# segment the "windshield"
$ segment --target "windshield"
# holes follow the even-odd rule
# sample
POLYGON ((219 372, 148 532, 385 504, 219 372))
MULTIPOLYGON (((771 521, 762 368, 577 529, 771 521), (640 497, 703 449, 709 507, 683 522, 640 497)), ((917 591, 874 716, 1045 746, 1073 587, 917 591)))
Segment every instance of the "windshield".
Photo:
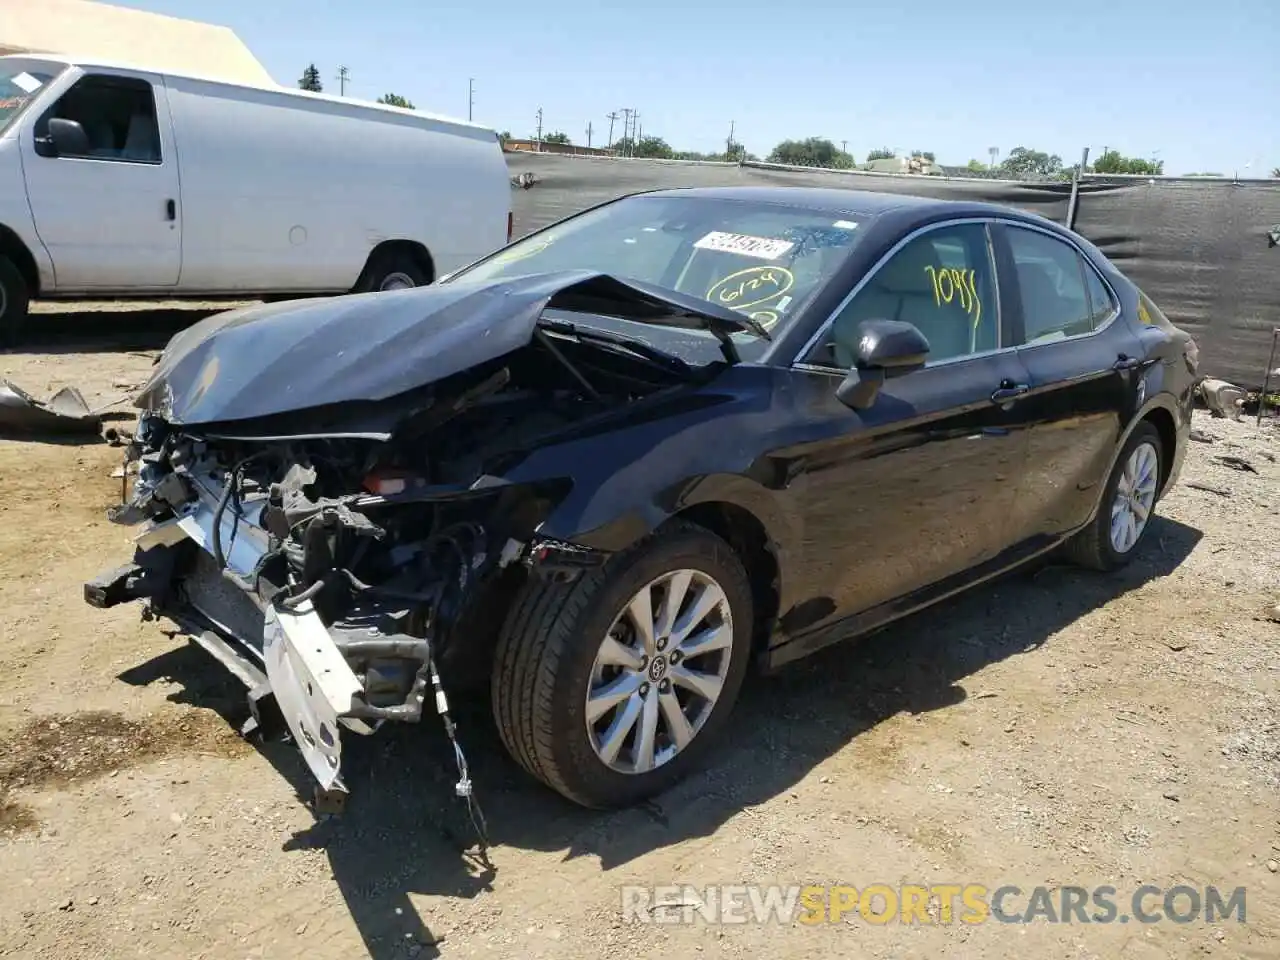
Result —
MULTIPOLYGON (((485 281, 566 270, 594 270, 625 280, 641 281, 703 299, 748 315, 775 335, 837 271, 857 242, 862 219, 782 204, 692 196, 634 196, 603 206, 521 239, 449 279, 485 281)), ((750 334, 734 334, 747 355, 763 352, 765 344, 750 334)), ((625 332, 645 336, 629 323, 625 332)))
POLYGON ((0 134, 8 127, 40 92, 43 87, 57 76, 65 67, 43 63, 29 63, 0 61, 0 134))

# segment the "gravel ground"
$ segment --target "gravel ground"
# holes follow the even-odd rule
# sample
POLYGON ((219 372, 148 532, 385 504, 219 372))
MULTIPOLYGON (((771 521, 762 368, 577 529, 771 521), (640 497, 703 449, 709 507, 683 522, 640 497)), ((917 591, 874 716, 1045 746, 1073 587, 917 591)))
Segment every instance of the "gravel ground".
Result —
MULTIPOLYGON (((470 827, 452 799, 452 759, 433 725, 358 742, 349 751, 353 800, 345 817, 317 819, 300 798, 309 781, 291 746, 240 740, 241 692, 209 660, 130 608, 95 612, 81 601, 81 581, 128 556, 127 531, 107 525, 103 511, 119 497, 119 451, 100 443, 0 442, 0 862, 0 955, 28 957, 499 957, 873 957, 1268 958, 1280 955, 1280 632, 1266 614, 1280 599, 1280 428, 1197 416, 1203 440, 1192 444, 1181 485, 1164 501, 1139 558, 1110 578, 1050 565, 1021 573, 749 686, 738 709, 739 728, 717 763, 647 808, 609 814, 582 812, 528 781, 502 754, 483 705, 463 706, 459 723, 495 841, 487 866, 466 850, 470 827), (1247 923, 868 923, 854 912, 833 923, 651 924, 622 915, 623 884, 744 884, 941 884, 1116 887, 1121 905, 1138 885, 1246 888, 1247 923)), ((96 406, 140 383, 164 339, 210 307, 159 304, 140 311, 121 304, 52 309, 38 343, 0 356, 0 374, 38 396, 75 383, 96 406)))

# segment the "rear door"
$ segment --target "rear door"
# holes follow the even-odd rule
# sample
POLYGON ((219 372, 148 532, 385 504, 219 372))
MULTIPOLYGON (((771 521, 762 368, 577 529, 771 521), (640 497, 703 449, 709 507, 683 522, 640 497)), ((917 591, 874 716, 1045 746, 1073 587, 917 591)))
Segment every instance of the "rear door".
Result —
POLYGON ((1017 414, 996 394, 1027 379, 1015 350, 1002 347, 999 304, 988 232, 981 220, 936 224, 908 239, 863 281, 795 366, 796 401, 815 438, 784 452, 791 490, 806 533, 799 577, 811 585, 833 623, 966 573, 1011 546, 1007 521, 1026 456, 1025 439, 1015 428, 1017 414), (834 396, 850 365, 861 321, 878 318, 906 320, 916 325, 931 342, 926 368, 887 381, 871 409, 854 412, 834 396))
POLYGON ((158 75, 96 70, 80 78, 22 134, 22 154, 27 194, 38 234, 53 260, 57 291, 159 289, 176 285, 181 261, 177 161, 170 131, 164 84, 158 75), (47 136, 48 120, 55 117, 78 121, 85 130, 90 148, 81 156, 45 156, 37 152, 36 141, 47 136))
POLYGON ((1126 323, 1117 321, 1121 310, 1115 293, 1076 246, 1060 236, 1034 227, 1003 223, 995 231, 1001 262, 1002 293, 1017 353, 1028 374, 1028 391, 1015 406, 1028 437, 1028 463, 1010 519, 1018 538, 1054 539, 1088 522, 1106 480, 1114 450, 1132 404, 1145 353, 1126 323))

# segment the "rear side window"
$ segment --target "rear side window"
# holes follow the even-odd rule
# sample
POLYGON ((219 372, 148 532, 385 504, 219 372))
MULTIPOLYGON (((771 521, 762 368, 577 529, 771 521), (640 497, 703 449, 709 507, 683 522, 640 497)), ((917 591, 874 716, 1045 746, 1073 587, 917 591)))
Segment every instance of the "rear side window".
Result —
POLYGON ((1023 344, 1039 343, 1089 333, 1095 328, 1087 282, 1087 268, 1074 246, 1041 232, 1020 228, 1009 228, 1007 235, 1013 256, 1024 321, 1023 344))
POLYGON ((1105 324, 1119 308, 1114 296, 1098 274, 1086 261, 1083 266, 1089 298, 1093 328, 1097 329, 1105 324))
POLYGON ((77 81, 35 125, 34 133, 39 138, 47 135, 49 118, 60 118, 75 121, 84 129, 89 150, 76 158, 121 161, 139 163, 161 163, 162 157, 154 94, 151 84, 141 79, 108 75, 88 75, 77 81))

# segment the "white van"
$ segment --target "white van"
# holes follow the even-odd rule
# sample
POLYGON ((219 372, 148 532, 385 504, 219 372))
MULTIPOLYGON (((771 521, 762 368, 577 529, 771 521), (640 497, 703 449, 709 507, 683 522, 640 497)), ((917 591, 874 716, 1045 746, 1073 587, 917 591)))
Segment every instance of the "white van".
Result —
POLYGON ((492 129, 415 111, 281 88, 261 88, 44 54, 0 56, 0 340, 17 340, 31 298, 138 297, 273 297, 381 290, 430 283, 503 245, 511 237, 510 181, 499 141, 492 129))

